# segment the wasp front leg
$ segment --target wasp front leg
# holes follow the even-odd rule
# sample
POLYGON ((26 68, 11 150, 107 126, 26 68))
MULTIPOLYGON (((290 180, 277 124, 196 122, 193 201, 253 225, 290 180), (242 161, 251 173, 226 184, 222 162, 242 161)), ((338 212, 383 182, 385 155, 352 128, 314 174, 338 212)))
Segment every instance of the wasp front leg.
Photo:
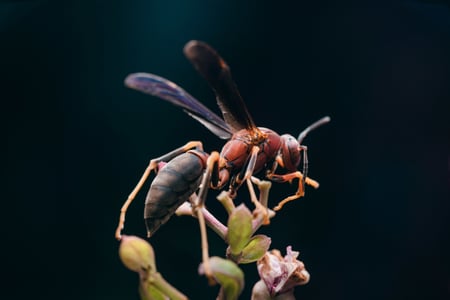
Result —
POLYGON ((199 141, 190 141, 183 146, 176 149, 172 151, 157 158, 152 159, 143 174, 135 187, 129 195, 127 199, 124 203, 121 209, 120 213, 119 222, 115 233, 115 237, 119 240, 121 239, 121 232, 124 227, 126 212, 128 208, 131 203, 135 198, 137 194, 153 170, 158 173, 159 165, 160 163, 169 161, 183 153, 195 148, 199 150, 203 150, 203 144, 199 141))
POLYGON ((297 171, 281 175, 282 174, 276 174, 274 173, 279 163, 281 166, 282 162, 278 159, 274 162, 274 167, 265 176, 270 180, 280 183, 287 182, 291 182, 295 179, 298 179, 298 187, 296 192, 294 195, 287 197, 278 203, 278 205, 274 207, 274 210, 277 211, 281 209, 286 203, 297 199, 304 196, 305 191, 304 186, 305 188, 305 183, 311 186, 316 189, 319 187, 319 183, 316 181, 308 177, 306 177, 299 171, 297 171))
POLYGON ((233 177, 229 187, 229 196, 234 199, 236 196, 237 191, 244 182, 245 181, 249 180, 253 175, 255 166, 259 151, 260 151, 260 147, 256 146, 252 146, 251 150, 245 163, 241 169, 241 170, 237 175, 233 177))
POLYGON ((243 183, 246 180, 252 203, 255 205, 257 212, 261 212, 264 216, 264 224, 267 225, 270 223, 269 218, 269 214, 268 210, 267 205, 263 205, 260 200, 257 199, 256 194, 253 188, 252 181, 259 187, 260 181, 256 182, 257 178, 254 178, 253 175, 258 155, 260 151, 260 147, 256 146, 253 146, 247 159, 245 163, 240 172, 233 179, 230 185, 229 190, 229 196, 235 199, 237 191, 243 183))
MULTIPOLYGON (((297 199, 304 196, 304 186, 303 182, 304 175, 299 171, 291 173, 282 175, 272 174, 270 179, 275 182, 290 182, 297 178, 298 180, 298 187, 297 191, 294 195, 287 197, 278 203, 278 205, 274 207, 274 210, 277 211, 281 209, 286 203, 297 199)), ((311 178, 305 178, 305 183, 317 189, 319 187, 319 183, 311 178)))

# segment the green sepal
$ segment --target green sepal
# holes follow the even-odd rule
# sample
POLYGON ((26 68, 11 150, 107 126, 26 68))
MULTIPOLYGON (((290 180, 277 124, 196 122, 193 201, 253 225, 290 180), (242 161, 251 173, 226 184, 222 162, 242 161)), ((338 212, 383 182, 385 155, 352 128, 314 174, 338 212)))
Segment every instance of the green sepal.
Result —
POLYGON ((269 248, 271 243, 271 239, 265 235, 254 235, 251 239, 247 245, 245 246, 240 255, 238 263, 246 264, 254 262, 262 258, 269 248))

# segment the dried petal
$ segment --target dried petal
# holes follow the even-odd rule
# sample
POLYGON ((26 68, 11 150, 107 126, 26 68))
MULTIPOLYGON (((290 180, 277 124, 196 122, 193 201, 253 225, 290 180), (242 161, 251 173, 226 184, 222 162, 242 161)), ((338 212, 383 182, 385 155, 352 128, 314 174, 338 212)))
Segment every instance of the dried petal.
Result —
POLYGON ((287 246, 287 255, 283 258, 278 250, 272 250, 271 252, 267 252, 262 259, 258 261, 257 266, 259 274, 262 279, 265 283, 271 296, 274 296, 282 294, 291 290, 296 286, 306 284, 309 280, 310 277, 302 262, 296 259, 300 253, 291 250, 291 246, 287 246))
POLYGON ((263 280, 260 280, 253 286, 251 300, 271 300, 272 298, 270 295, 266 285, 263 280))
POLYGON ((293 289, 283 293, 272 297, 269 293, 268 289, 263 280, 259 280, 254 286, 252 290, 251 300, 295 300, 294 291, 293 289))

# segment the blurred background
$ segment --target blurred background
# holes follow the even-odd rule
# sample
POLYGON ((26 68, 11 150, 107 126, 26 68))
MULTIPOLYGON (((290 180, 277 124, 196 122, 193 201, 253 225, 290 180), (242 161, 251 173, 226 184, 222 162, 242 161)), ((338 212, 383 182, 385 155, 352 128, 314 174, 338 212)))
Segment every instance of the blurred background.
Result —
MULTIPOLYGON (((262 232, 272 237, 272 247, 283 251, 289 245, 298 251, 312 277, 310 283, 295 290, 298 299, 450 299, 450 204, 449 200, 450 74, 450 8, 444 1, 278 1, 274 4, 263 4, 258 1, 196 1, 1 1, 0 6, 0 84, 3 171, 3 200, 1 221, 4 285, 3 293, 14 299, 138 299, 138 277, 122 265, 117 255, 118 245, 114 233, 121 205, 140 177, 149 160, 192 140, 202 140, 207 151, 218 150, 225 143, 179 109, 161 100, 124 88, 123 81, 127 74, 140 71, 155 73, 174 81, 214 111, 219 112, 211 90, 182 54, 183 44, 192 39, 204 40, 217 49, 229 64, 242 95, 256 123, 282 133, 296 134, 323 115, 331 115, 332 122, 310 134, 304 142, 309 148, 310 176, 321 183, 320 190, 307 189, 305 198, 287 205, 262 232)), ((166 279, 193 299, 214 299, 218 287, 208 287, 206 279, 196 275, 201 258, 198 224, 192 217, 173 217, 151 240, 156 252, 157 266, 166 279)), ((148 184, 128 212, 125 233, 145 236, 142 209, 148 184)), ((296 185, 274 184, 271 193, 272 205, 295 191, 296 185)), ((241 299, 248 299, 257 275, 255 265, 243 266, 246 273, 246 289, 241 299)), ((210 231, 211 255, 224 256, 225 244, 210 231)), ((207 205, 220 216, 224 214, 211 191, 207 205)), ((246 202, 244 189, 237 200, 246 202)))

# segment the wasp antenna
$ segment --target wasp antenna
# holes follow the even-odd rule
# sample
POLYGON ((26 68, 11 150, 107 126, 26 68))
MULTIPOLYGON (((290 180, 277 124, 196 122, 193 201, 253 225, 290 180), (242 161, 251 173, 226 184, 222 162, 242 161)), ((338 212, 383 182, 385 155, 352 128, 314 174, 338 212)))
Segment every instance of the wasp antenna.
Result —
POLYGON ((312 124, 302 131, 299 135, 297 139, 299 143, 300 144, 301 144, 302 140, 306 137, 309 132, 327 123, 331 120, 329 116, 325 116, 312 124))

